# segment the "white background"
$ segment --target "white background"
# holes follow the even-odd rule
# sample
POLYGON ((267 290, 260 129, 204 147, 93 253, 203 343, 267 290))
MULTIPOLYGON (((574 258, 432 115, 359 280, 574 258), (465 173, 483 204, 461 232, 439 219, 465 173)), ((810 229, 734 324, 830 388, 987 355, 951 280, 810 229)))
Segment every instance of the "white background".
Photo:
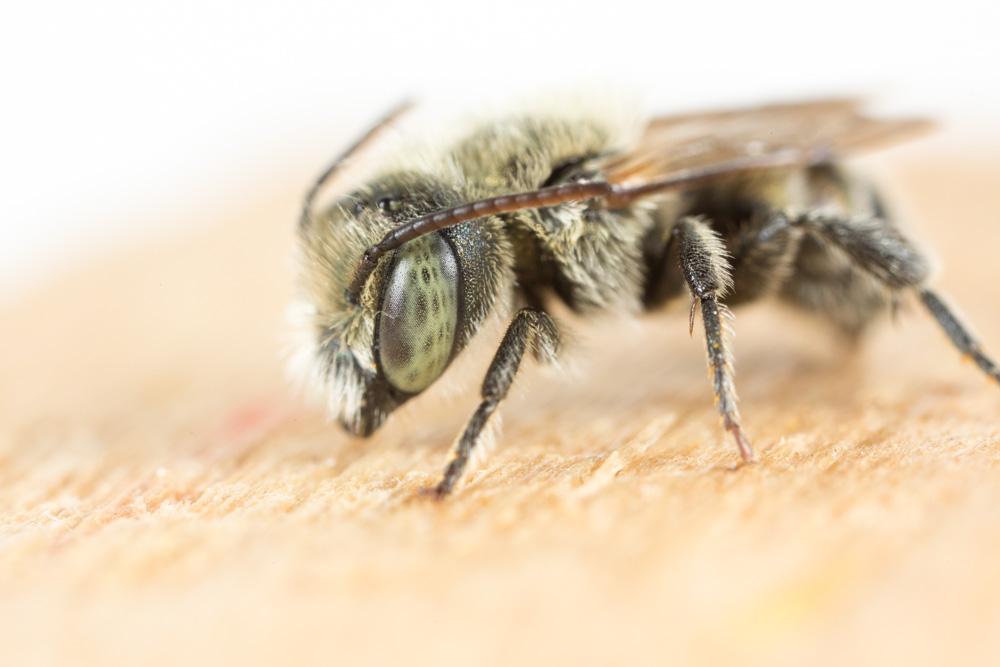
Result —
POLYGON ((935 2, 763 1, 728 3, 613 0, 564 4, 443 2, 136 2, 33 2, 0 11, 0 188, 0 292, 8 293, 92 251, 148 231, 143 213, 150 210, 180 226, 190 205, 223 208, 276 173, 304 185, 337 147, 344 134, 402 96, 412 95, 474 108, 483 97, 581 85, 610 85, 641 93, 650 107, 664 109, 846 91, 872 95, 894 108, 933 114, 945 120, 950 144, 979 147, 1000 129, 1000 10, 996 0, 935 2))

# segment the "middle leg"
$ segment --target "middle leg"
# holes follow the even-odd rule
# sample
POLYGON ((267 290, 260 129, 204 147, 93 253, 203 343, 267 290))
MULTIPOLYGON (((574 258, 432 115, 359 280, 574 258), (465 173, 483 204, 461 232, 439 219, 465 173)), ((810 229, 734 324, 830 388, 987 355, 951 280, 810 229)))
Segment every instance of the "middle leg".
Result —
POLYGON ((686 217, 679 221, 673 231, 675 237, 681 270, 692 296, 691 324, 696 310, 700 306, 705 334, 708 359, 716 403, 724 427, 733 437, 744 462, 755 461, 753 449, 742 428, 733 376, 732 358, 727 339, 726 320, 731 316, 721 300, 732 287, 729 263, 723 242, 712 228, 702 218, 686 217))

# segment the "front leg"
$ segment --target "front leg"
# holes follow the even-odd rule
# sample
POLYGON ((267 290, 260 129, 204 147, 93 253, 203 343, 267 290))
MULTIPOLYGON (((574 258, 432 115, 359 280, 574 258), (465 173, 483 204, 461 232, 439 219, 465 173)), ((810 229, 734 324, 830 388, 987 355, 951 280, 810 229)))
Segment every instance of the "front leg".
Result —
POLYGON ((693 298, 691 316, 692 327, 696 307, 701 306, 709 364, 717 406, 725 429, 733 435, 744 463, 755 461, 752 447, 741 427, 733 376, 732 359, 728 346, 723 320, 729 317, 729 312, 720 300, 732 286, 729 263, 723 242, 704 220, 696 217, 686 217, 679 221, 673 231, 677 241, 681 269, 693 298))
POLYGON ((558 330, 550 316, 541 310, 526 308, 519 311, 509 326, 489 368, 482 386, 482 401, 470 419, 456 446, 454 456, 448 465, 440 482, 435 489, 435 494, 440 498, 450 493, 460 478, 487 422, 500 403, 506 396, 517 372, 524 353, 529 346, 534 348, 537 357, 553 360, 558 352, 560 341, 558 330))

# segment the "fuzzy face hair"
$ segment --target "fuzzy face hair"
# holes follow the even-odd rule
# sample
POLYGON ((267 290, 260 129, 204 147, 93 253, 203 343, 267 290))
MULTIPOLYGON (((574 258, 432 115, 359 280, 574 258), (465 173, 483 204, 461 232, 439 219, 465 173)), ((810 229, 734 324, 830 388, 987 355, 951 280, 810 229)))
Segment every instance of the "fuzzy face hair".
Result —
POLYGON ((456 188, 428 174, 393 172, 382 175, 343 199, 300 229, 299 250, 301 271, 298 297, 291 310, 295 339, 290 370, 308 392, 324 401, 329 415, 354 434, 371 435, 395 409, 434 382, 478 330, 482 321, 493 311, 498 295, 509 289, 511 254, 500 219, 493 218, 463 225, 415 241, 384 257, 369 277, 356 304, 348 298, 348 288, 364 251, 397 225, 424 214, 464 202, 463 196, 456 188), (437 249, 458 266, 453 283, 433 285, 431 291, 421 291, 420 276, 433 270, 436 278, 443 265, 427 254, 426 245, 437 249), (412 326, 425 317, 451 328, 427 347, 419 340, 400 340, 393 328, 409 322, 407 336, 424 330, 412 326), (412 255, 418 249, 416 262, 428 260, 424 267, 416 266, 416 280, 399 280, 397 265, 412 255), (407 312, 392 309, 386 300, 392 282, 407 312), (439 315, 438 295, 449 298, 452 310, 439 315), (401 364, 413 372, 417 384, 408 384, 398 368, 401 364), (439 340, 451 340, 446 349, 440 349, 439 340), (383 359, 379 349, 390 351, 383 359), (432 353, 437 356, 429 361, 425 356, 432 353))
POLYGON ((351 304, 347 296, 347 289, 359 257, 391 227, 391 221, 375 209, 358 204, 365 201, 364 192, 338 202, 301 229, 297 250, 300 272, 297 296, 290 309, 293 343, 289 370, 312 398, 323 401, 331 418, 339 420, 352 433, 362 433, 369 429, 362 417, 362 408, 368 388, 378 371, 373 348, 378 297, 374 290, 375 278, 384 272, 383 266, 376 271, 356 304, 351 304))

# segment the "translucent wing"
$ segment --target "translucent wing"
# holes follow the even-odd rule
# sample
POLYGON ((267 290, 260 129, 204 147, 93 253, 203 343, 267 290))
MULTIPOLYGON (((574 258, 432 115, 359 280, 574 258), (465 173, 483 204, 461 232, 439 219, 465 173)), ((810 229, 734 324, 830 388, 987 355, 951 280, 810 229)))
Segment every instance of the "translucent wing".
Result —
POLYGON ((601 166, 609 182, 645 189, 644 183, 670 182, 689 174, 709 173, 715 176, 747 170, 814 164, 904 140, 928 131, 933 125, 925 119, 879 118, 866 114, 861 108, 861 102, 853 99, 824 99, 803 102, 665 116, 653 119, 647 126, 635 149, 610 158, 601 166))

